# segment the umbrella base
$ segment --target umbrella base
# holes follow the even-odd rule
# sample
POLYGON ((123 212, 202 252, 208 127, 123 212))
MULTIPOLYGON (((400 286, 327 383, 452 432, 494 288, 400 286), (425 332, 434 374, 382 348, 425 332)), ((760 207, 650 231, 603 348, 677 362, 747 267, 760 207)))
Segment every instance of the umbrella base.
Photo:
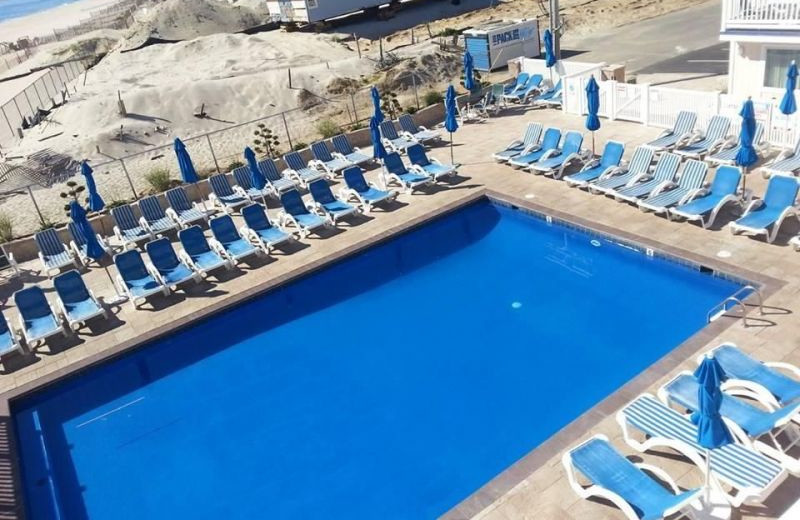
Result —
POLYGON ((695 520, 726 520, 731 517, 732 509, 730 505, 721 492, 712 489, 706 498, 706 493, 702 494, 701 498, 691 503, 690 506, 695 520))

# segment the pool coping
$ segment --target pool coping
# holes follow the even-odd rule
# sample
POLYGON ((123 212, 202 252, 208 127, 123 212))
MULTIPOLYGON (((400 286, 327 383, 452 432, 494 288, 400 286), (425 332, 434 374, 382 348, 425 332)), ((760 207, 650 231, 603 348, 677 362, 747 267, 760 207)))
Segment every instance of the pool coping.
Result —
MULTIPOLYGON (((241 304, 255 297, 354 255, 480 200, 486 199, 532 212, 540 217, 549 216, 564 224, 654 250, 658 254, 757 283, 765 300, 787 282, 746 270, 724 262, 660 243, 654 240, 604 225, 495 190, 484 188, 465 193, 463 197, 378 232, 371 236, 301 265, 283 274, 272 277, 245 290, 222 297, 190 316, 181 317, 142 333, 137 336, 0 394, 0 519, 26 519, 19 462, 11 414, 11 402, 42 390, 77 374, 122 356, 172 332, 241 304)), ((705 327, 517 461, 446 513, 441 518, 451 520, 470 518, 482 511, 602 420, 615 412, 644 389, 697 352, 713 338, 736 322, 732 319, 716 320, 705 327)))

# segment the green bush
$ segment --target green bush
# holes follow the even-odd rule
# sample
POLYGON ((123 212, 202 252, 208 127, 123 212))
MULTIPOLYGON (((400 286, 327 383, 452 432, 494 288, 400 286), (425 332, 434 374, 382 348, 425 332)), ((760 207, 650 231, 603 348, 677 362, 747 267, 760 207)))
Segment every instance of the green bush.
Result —
POLYGON ((340 130, 339 126, 331 119, 324 119, 317 122, 316 126, 317 130, 323 139, 327 139, 339 134, 340 130))
POLYGON ((4 213, 0 213, 0 243, 10 242, 13 238, 13 224, 9 216, 4 213))
POLYGON ((242 162, 237 160, 232 162, 227 166, 227 171, 232 171, 238 168, 245 166, 246 165, 242 162))
POLYGON ((106 209, 110 210, 114 208, 123 206, 127 204, 127 201, 123 200, 112 200, 111 202, 106 204, 106 209))
POLYGON ((154 192, 163 192, 170 189, 172 183, 169 170, 165 168, 155 168, 145 175, 146 180, 154 192))
POLYGON ((423 98, 425 106, 430 106, 439 103, 443 102, 444 98, 443 98, 442 94, 437 91, 429 91, 424 94, 423 98))
POLYGON ((417 108, 417 107, 412 105, 412 106, 407 107, 405 110, 406 113, 412 115, 416 113, 418 109, 417 108))
POLYGON ((302 142, 303 141, 295 143, 292 149, 295 151, 299 151, 304 149, 308 147, 308 143, 302 142))
POLYGON ((50 220, 47 217, 43 217, 44 221, 40 221, 40 224, 39 231, 44 231, 53 228, 55 228, 55 223, 50 220))

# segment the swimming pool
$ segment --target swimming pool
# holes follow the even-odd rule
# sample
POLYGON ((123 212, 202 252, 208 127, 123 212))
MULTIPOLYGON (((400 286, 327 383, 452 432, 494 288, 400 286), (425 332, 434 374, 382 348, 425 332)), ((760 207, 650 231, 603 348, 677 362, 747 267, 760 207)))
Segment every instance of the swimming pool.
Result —
POLYGON ((12 403, 27 507, 31 519, 316 518, 424 519, 439 516, 704 326, 708 310, 743 284, 635 250, 608 239, 482 200, 113 361, 12 403))

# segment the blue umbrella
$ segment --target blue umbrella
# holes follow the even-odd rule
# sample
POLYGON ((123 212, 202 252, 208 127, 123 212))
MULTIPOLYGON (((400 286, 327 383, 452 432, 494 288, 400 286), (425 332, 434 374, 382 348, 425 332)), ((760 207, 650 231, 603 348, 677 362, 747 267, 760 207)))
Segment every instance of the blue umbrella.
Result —
POLYGON ((474 63, 471 54, 467 51, 464 55, 463 59, 464 73, 465 77, 464 84, 465 88, 469 91, 472 92, 475 87, 474 74, 474 63))
POLYGON ((83 161, 81 165, 81 172, 84 177, 88 193, 88 208, 90 211, 97 212, 101 211, 106 206, 102 198, 97 191, 96 183, 93 177, 93 170, 86 161, 83 161))
POLYGON ((743 193, 746 188, 746 180, 747 168, 755 164, 759 158, 753 144, 756 128, 755 112, 752 100, 748 99, 744 103, 739 115, 741 116, 740 147, 735 159, 736 164, 742 167, 744 172, 743 193))
POLYGON ((370 119, 370 132, 373 148, 373 155, 374 159, 379 160, 383 159, 388 154, 381 140, 378 121, 374 117, 370 119))
POLYGON ((585 88, 586 92, 588 113, 585 124, 586 128, 592 132, 592 152, 595 153, 595 141, 594 132, 600 128, 601 124, 598 115, 600 101, 599 100, 599 86, 592 74, 585 88))
POLYGON ((385 120, 384 115, 381 110, 381 102, 380 95, 377 88, 374 85, 371 89, 371 95, 374 107, 374 113, 373 117, 376 121, 379 124, 385 120))
POLYGON ((186 183, 196 183, 199 179, 196 171, 193 165, 191 158, 188 153, 183 142, 179 138, 175 138, 174 143, 174 148, 177 158, 182 179, 186 183))
POLYGON ((732 437, 719 412, 722 400, 722 394, 719 387, 721 383, 725 378, 724 372, 716 359, 712 357, 706 357, 697 369, 694 374, 699 383, 698 396, 699 408, 692 416, 692 420, 698 427, 697 440, 698 444, 707 449, 706 458, 707 465, 706 478, 706 499, 708 500, 711 459, 711 450, 719 448, 733 442, 732 437))
POLYGON ((557 59, 555 55, 553 41, 553 35, 550 29, 546 29, 543 34, 543 41, 545 53, 545 63, 547 68, 550 69, 550 81, 553 82, 552 71, 552 67, 557 63, 557 59))
POLYGON ((258 165, 254 151, 249 146, 244 149, 244 156, 247 162, 250 172, 251 178, 251 182, 254 188, 260 191, 264 189, 266 185, 266 178, 258 165))
POLYGON ((779 107, 780 111, 787 116, 796 112, 797 108, 795 96, 795 92, 797 85, 798 70, 795 62, 792 61, 787 71, 787 77, 785 85, 786 91, 779 107))
POLYGON ((87 250, 86 251, 87 256, 98 261, 105 255, 105 251, 98 240, 96 234, 88 221, 85 210, 78 202, 73 200, 69 203, 70 209, 70 216, 74 224, 86 239, 87 250))
POLYGON ((451 84, 446 91, 445 102, 445 129, 449 132, 450 136, 451 163, 453 163, 453 133, 457 131, 459 127, 457 119, 457 112, 456 95, 454 87, 451 84))

